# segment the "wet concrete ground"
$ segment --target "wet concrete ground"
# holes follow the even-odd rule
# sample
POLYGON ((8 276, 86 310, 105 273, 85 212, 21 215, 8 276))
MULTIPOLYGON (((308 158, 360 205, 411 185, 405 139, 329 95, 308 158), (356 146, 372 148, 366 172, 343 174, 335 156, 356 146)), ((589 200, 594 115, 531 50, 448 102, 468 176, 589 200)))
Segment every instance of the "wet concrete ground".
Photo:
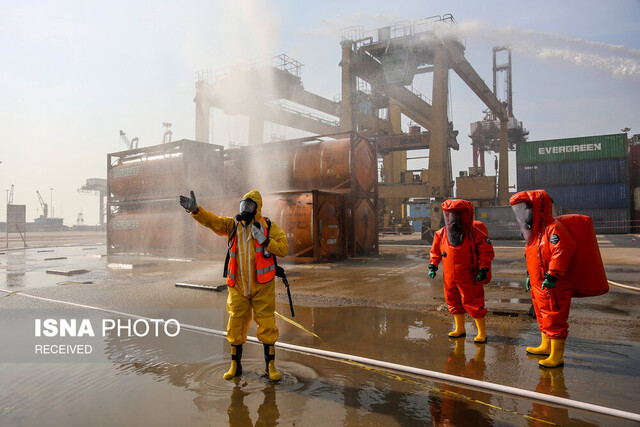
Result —
MULTIPOLYGON (((243 376, 233 381, 221 380, 229 364, 228 343, 218 336, 184 330, 176 337, 120 337, 112 331, 96 338, 62 337, 59 342, 92 344, 93 354, 55 357, 34 354, 34 318, 87 318, 98 326, 102 319, 127 318, 88 307, 93 307, 158 318, 177 318, 181 323, 224 330, 226 293, 177 288, 175 282, 221 284, 221 263, 106 256, 104 244, 0 251, 0 288, 17 293, 0 295, 0 328, 3 345, 0 354, 0 417, 4 424, 97 425, 144 424, 245 425, 259 423, 293 425, 546 425, 550 422, 565 425, 634 425, 619 419, 487 392, 285 350, 277 351, 277 364, 284 376, 278 384, 263 378, 262 346, 246 343, 243 376), (87 269, 88 273, 67 277, 45 273, 50 269, 87 269), (51 300, 84 304, 84 308, 51 300), (20 294, 38 296, 48 300, 34 299, 20 294)), ((536 322, 528 316, 528 296, 522 287, 523 251, 511 242, 495 242, 494 282, 486 286, 489 342, 483 346, 471 342, 476 329, 469 318, 467 339, 447 339, 453 321, 443 306, 441 275, 432 280, 426 277, 426 248, 411 246, 412 242, 391 241, 405 246, 381 246, 381 256, 327 265, 286 265, 296 308, 295 320, 323 340, 278 319, 282 342, 351 354, 531 390, 638 413, 640 382, 640 294, 613 288, 606 296, 573 301, 564 368, 540 371, 536 359, 526 355, 523 348, 540 340, 536 322)), ((600 241, 610 280, 640 287, 640 244, 615 240, 620 236, 603 236, 600 241)), ((290 318, 283 286, 279 282, 277 311, 290 318)))

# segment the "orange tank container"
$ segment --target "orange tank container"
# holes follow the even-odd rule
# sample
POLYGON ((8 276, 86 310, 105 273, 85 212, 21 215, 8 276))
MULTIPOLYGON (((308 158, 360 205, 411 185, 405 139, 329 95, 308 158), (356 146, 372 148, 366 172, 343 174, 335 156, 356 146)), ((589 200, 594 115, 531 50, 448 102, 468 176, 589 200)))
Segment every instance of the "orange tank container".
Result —
POLYGON ((353 224, 355 245, 357 254, 370 254, 377 252, 378 238, 378 216, 372 199, 363 198, 356 201, 355 214, 353 224))
POLYGON ((352 143, 351 138, 328 141, 318 141, 286 144, 282 143, 270 143, 235 151, 233 155, 234 163, 225 163, 225 174, 232 174, 239 170, 244 171, 238 176, 252 188, 261 188, 267 192, 289 191, 336 190, 343 191, 374 192, 377 179, 377 162, 374 149, 366 139, 357 136, 352 143))

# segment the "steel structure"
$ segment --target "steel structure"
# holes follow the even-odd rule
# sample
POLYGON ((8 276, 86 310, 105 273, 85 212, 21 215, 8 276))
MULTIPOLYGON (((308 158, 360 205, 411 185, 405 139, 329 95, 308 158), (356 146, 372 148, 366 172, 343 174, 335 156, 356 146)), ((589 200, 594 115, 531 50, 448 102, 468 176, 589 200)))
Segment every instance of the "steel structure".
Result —
POLYGON ((210 110, 212 106, 218 108, 230 115, 244 115, 249 117, 249 145, 264 143, 264 122, 268 121, 317 134, 332 134, 340 131, 339 116, 339 103, 322 97, 305 90, 300 75, 301 63, 284 54, 253 61, 232 67, 217 73, 213 78, 210 70, 203 70, 197 74, 196 92, 196 141, 210 142, 210 131, 211 123, 210 110))
MULTIPOLYGON (((510 47, 506 46, 493 47, 493 93, 498 97, 498 82, 501 72, 504 76, 504 94, 502 102, 506 110, 508 118, 507 127, 507 137, 510 150, 514 150, 516 145, 520 143, 525 142, 529 133, 523 126, 522 122, 516 120, 513 113, 512 68, 512 60, 510 47), (497 58, 499 52, 507 52, 507 59, 505 63, 499 64, 497 58)), ((484 117, 482 121, 472 123, 470 138, 472 139, 473 151, 473 167, 485 168, 484 155, 484 151, 492 151, 496 152, 500 150, 500 132, 501 126, 499 118, 490 110, 484 110, 484 117)))
POLYGON ((100 227, 104 226, 105 222, 106 213, 105 206, 105 200, 107 192, 107 180, 98 178, 90 178, 92 179, 87 179, 85 184, 77 191, 80 193, 89 194, 93 194, 98 193, 99 197, 100 227))
MULTIPOLYGON (((447 118, 449 70, 453 70, 489 108, 499 121, 501 165, 499 200, 503 204, 507 204, 508 188, 507 132, 508 115, 507 110, 464 57, 465 45, 455 36, 451 36, 454 19, 449 15, 427 18, 415 22, 380 28, 373 32, 365 33, 358 27, 349 28, 343 33, 342 48, 342 104, 341 125, 343 130, 352 129, 360 131, 372 128, 358 119, 362 104, 358 89, 358 78, 366 81, 372 89, 386 95, 389 101, 386 106, 393 134, 401 134, 400 119, 402 114, 429 131, 429 169, 427 182, 420 191, 407 191, 401 187, 403 174, 406 170, 406 150, 393 152, 385 156, 383 179, 386 184, 396 186, 384 194, 386 216, 394 212, 397 220, 403 221, 406 216, 405 203, 408 196, 414 197, 416 193, 439 202, 453 195, 453 184, 450 162, 450 148, 457 148, 456 132, 447 118), (411 90, 410 87, 416 74, 433 72, 433 81, 431 101, 411 90)), ((431 230, 435 231, 441 225, 442 214, 437 203, 432 203, 431 230)))

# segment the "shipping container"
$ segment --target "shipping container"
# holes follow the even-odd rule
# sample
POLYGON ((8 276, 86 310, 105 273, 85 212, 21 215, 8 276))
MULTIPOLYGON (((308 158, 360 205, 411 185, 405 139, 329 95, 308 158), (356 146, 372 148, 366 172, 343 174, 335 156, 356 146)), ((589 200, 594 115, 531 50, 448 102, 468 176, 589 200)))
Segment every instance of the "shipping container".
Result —
POLYGON ((623 159, 612 159, 590 160, 570 162, 554 163, 520 164, 517 168, 517 178, 518 188, 530 188, 537 187, 541 188, 550 186, 583 185, 614 183, 628 183, 627 160, 623 159))
POLYGON ((421 232, 422 224, 423 220, 428 216, 428 205, 425 203, 409 203, 409 219, 411 222, 415 232, 421 232))
POLYGON ((629 148, 629 159, 628 157, 629 165, 629 170, 630 182, 633 187, 640 187, 640 145, 631 145, 629 148))
POLYGON ((631 199, 630 188, 628 184, 597 184, 599 185, 575 186, 559 186, 539 188, 533 186, 529 188, 518 186, 519 191, 527 190, 544 189, 552 198, 555 205, 568 209, 601 208, 601 209, 624 208, 630 209, 631 205, 631 199))
POLYGON ((632 218, 630 231, 634 233, 640 233, 640 210, 634 210, 632 214, 632 218))
POLYGON ((572 213, 584 215, 591 217, 594 223, 596 234, 627 234, 630 230, 630 211, 628 208, 612 209, 597 209, 574 209, 572 213))
POLYGON ((633 190, 633 206, 635 211, 640 211, 640 186, 638 187, 634 187, 633 190))
POLYGON ((527 164, 533 164, 545 162, 558 162, 584 160, 590 160, 610 158, 623 158, 627 156, 627 137, 625 133, 617 134, 537 141, 530 141, 516 145, 516 156, 518 165, 527 164))

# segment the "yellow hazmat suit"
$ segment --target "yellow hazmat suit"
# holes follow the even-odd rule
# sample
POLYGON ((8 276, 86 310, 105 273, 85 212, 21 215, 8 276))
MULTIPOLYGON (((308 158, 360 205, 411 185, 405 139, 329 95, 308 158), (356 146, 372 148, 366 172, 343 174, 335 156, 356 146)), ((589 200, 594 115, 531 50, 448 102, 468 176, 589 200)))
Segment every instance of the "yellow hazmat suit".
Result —
MULTIPOLYGON (((237 228, 237 253, 236 257, 238 268, 235 286, 228 288, 227 308, 229 315, 229 319, 227 327, 227 338, 231 345, 237 346, 245 343, 247 339, 247 332, 251 322, 252 312, 254 320, 258 326, 257 337, 262 343, 273 345, 279 336, 279 331, 275 324, 275 279, 263 284, 258 282, 256 271, 256 259, 254 239, 251 233, 251 224, 244 224, 239 222, 237 228)), ((191 213, 194 219, 220 236, 228 236, 233 231, 236 221, 234 217, 220 217, 199 207, 196 214, 191 213)), ((285 257, 288 252, 288 244, 286 235, 280 226, 271 221, 268 244, 264 247, 270 253, 279 257, 285 257)), ((261 218, 262 198, 258 190, 251 190, 242 199, 251 199, 258 205, 254 221, 258 222, 261 218)))

